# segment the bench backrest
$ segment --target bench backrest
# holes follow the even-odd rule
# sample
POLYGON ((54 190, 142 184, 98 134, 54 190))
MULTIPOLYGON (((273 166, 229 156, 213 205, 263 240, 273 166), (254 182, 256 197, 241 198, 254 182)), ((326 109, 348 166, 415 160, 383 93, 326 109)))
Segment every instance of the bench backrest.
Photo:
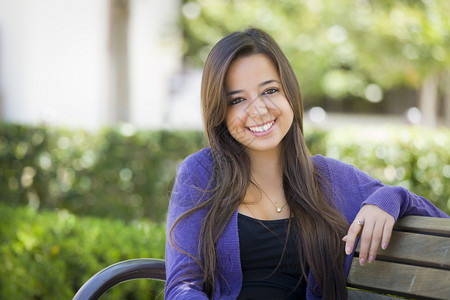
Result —
POLYGON ((375 262, 361 266, 358 261, 359 245, 356 250, 348 278, 348 286, 369 291, 367 292, 349 290, 351 299, 375 299, 375 295, 380 299, 385 299, 373 293, 383 293, 410 298, 427 299, 450 299, 450 219, 431 218, 414 216, 409 216, 397 221, 389 246, 386 250, 379 249, 375 262))

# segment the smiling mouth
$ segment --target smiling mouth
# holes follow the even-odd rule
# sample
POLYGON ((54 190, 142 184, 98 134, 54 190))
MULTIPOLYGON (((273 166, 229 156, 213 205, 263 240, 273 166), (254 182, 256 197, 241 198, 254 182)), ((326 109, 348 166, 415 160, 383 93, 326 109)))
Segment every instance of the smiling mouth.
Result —
POLYGON ((252 132, 257 133, 261 133, 267 131, 272 128, 272 127, 275 123, 276 120, 272 120, 264 124, 256 126, 248 127, 247 128, 252 132))

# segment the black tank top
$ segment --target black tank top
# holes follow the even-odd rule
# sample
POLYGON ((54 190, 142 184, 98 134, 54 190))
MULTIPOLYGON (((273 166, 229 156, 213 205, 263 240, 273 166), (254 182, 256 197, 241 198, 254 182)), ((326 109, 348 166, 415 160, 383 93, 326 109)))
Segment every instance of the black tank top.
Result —
POLYGON ((286 238, 288 223, 289 219, 275 220, 258 220, 242 214, 238 214, 238 223, 241 265, 243 277, 242 289, 237 299, 242 300, 249 300, 256 299, 261 300, 268 299, 272 300, 279 299, 306 299, 306 281, 303 277, 299 285, 297 285, 301 276, 300 263, 295 238, 295 232, 291 231, 284 255, 283 251, 286 238))

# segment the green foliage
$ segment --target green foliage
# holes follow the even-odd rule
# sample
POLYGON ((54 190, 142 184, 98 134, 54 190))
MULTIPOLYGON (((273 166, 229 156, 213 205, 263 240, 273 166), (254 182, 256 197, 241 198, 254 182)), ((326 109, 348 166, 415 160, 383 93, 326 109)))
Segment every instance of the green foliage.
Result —
MULTIPOLYGON (((186 156, 206 146, 202 132, 173 132, 165 131, 131 132, 130 128, 106 129, 96 133, 90 133, 86 131, 4 124, 0 128, 0 202, 5 202, 9 205, 27 205, 36 208, 66 209, 72 213, 130 220, 147 218, 160 222, 165 220, 170 192, 177 166, 186 156)), ((354 127, 323 131, 306 129, 305 138, 312 154, 319 153, 348 162, 388 184, 402 185, 434 202, 438 207, 449 212, 450 178, 450 133, 448 129, 432 130, 410 127, 390 127, 367 128, 354 127)))
MULTIPOLYGON (((106 129, 94 134, 86 131, 4 124, 0 126, 0 258, 0 299, 70 299, 82 284, 91 276, 107 266, 122 260, 143 257, 164 258, 165 230, 164 226, 139 220, 143 217, 161 221, 165 219, 171 182, 177 165, 185 156, 205 146, 202 132, 170 132, 166 131, 134 132, 128 127, 106 129), (75 216, 73 212, 115 218, 124 220, 106 220, 75 216), (53 212, 41 208, 52 208, 53 212)), ((305 137, 312 154, 320 153, 349 163, 388 184, 401 185, 428 199, 450 215, 450 129, 433 130, 415 127, 381 127, 373 128, 349 127, 326 131, 307 128, 305 137)), ((162 284, 146 280, 140 280, 121 285, 108 292, 103 299, 153 299, 161 294, 162 284)))
MULTIPOLYGON (((100 270, 118 261, 143 257, 164 258, 165 230, 164 226, 144 221, 137 221, 127 224, 122 221, 97 219, 88 217, 80 218, 64 210, 56 212, 42 211, 38 213, 30 207, 20 207, 12 208, 0 203, 0 299, 71 299, 84 282, 100 270)), ((149 280, 137 280, 109 290, 101 299, 163 299, 163 283, 149 280)))
POLYGON ((12 205, 28 205, 36 207, 67 209, 73 213, 125 219, 127 220, 147 217, 159 222, 164 220, 169 198, 169 194, 177 166, 187 155, 201 148, 204 143, 202 132, 181 132, 157 131, 135 132, 131 127, 125 126, 115 129, 106 129, 96 133, 84 131, 45 127, 31 127, 23 125, 0 124, 0 200, 12 205))
POLYGON ((352 127, 354 128, 336 129, 327 134, 324 154, 335 158, 353 165, 375 178, 380 179, 386 184, 403 186, 411 191, 428 199, 439 208, 450 215, 450 129, 433 130, 429 129, 409 127, 352 127))
POLYGON ((366 98, 367 88, 376 84, 384 89, 406 86, 417 88, 425 77, 431 73, 438 74, 450 68, 450 20, 450 2, 446 0, 426 1, 311 0, 304 1, 286 0, 277 1, 263 0, 246 0, 242 1, 228 0, 184 0, 182 20, 185 44, 184 48, 186 60, 195 65, 202 66, 211 46, 228 33, 252 26, 261 27, 267 31, 277 40, 289 59, 298 77, 306 99, 310 101, 321 97, 339 99, 347 97, 366 98))

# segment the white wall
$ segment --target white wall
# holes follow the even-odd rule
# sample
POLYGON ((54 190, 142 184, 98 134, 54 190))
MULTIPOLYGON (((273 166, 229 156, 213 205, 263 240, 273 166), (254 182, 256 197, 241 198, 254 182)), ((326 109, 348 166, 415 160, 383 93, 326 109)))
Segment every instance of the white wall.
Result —
POLYGON ((63 124, 73 126, 94 127, 106 119, 101 108, 105 106, 105 78, 107 42, 107 0, 42 0, 38 1, 26 0, 0 0, 1 60, 0 88, 2 96, 4 120, 13 122, 63 124))
MULTIPOLYGON (((111 97, 111 87, 109 45, 110 0, 0 0, 0 114, 0 119, 5 121, 36 124, 43 123, 89 128, 97 128, 114 122, 111 97)), ((170 81, 175 72, 179 71, 181 63, 180 42, 177 21, 179 6, 178 0, 130 0, 129 47, 129 68, 130 122, 142 128, 167 126, 167 115, 170 92, 170 81)))

